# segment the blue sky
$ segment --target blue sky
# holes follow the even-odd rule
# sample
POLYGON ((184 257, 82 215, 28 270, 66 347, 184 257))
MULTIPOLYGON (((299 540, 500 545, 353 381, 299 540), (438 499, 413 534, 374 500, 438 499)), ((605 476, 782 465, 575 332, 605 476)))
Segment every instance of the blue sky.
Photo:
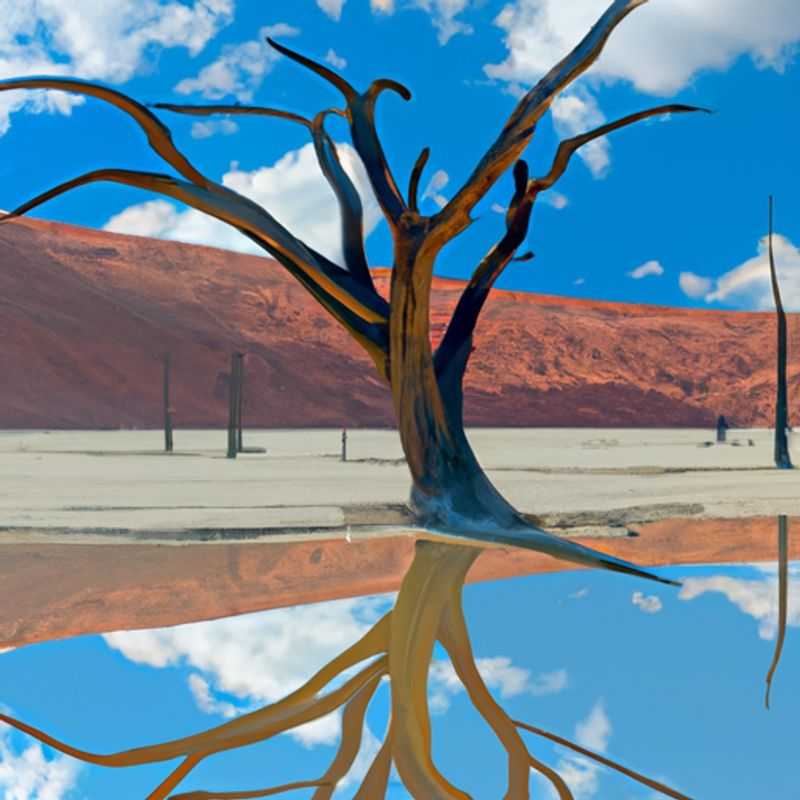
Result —
MULTIPOLYGON (((533 262, 511 265, 499 285, 510 288, 603 299, 718 308, 770 308, 765 259, 758 246, 766 231, 767 194, 777 196, 776 245, 786 304, 800 309, 800 194, 797 190, 800 13, 794 0, 708 0, 694 8, 677 0, 651 0, 622 23, 600 62, 552 108, 527 155, 536 172, 546 168, 559 138, 646 106, 673 100, 711 107, 716 114, 655 121, 620 132, 587 152, 536 209, 527 246, 538 254, 533 262)), ((379 106, 379 124, 397 179, 403 187, 420 148, 431 146, 423 209, 434 213, 438 196, 449 197, 502 126, 521 87, 528 86, 575 43, 605 5, 605 0, 510 0, 302 0, 267 4, 244 0, 115 0, 112 6, 92 0, 49 0, 21 8, 10 2, 0 42, 0 76, 54 72, 105 81, 143 100, 254 102, 310 113, 340 101, 333 91, 313 75, 271 52, 262 42, 267 32, 304 52, 334 64, 357 86, 383 75, 403 80, 415 94, 410 104, 386 94, 379 106)), ((334 255, 339 249, 334 200, 317 171, 304 130, 277 120, 214 119, 203 123, 164 114, 181 145, 205 171, 259 200, 297 232, 334 255)), ((62 179, 105 165, 162 169, 133 125, 118 112, 93 100, 76 106, 64 96, 12 93, 0 97, 3 190, 0 205, 7 208, 62 179)), ((221 225, 135 190, 96 185, 40 208, 41 216, 90 226, 246 249, 251 245, 221 225)), ((485 250, 501 236, 502 216, 494 210, 508 203, 511 182, 506 177, 477 210, 477 221, 463 237, 442 253, 437 272, 466 278, 485 250)), ((369 254, 374 266, 390 263, 390 235, 371 208, 369 254)), ((329 131, 344 143, 346 131, 332 121, 329 131)))
MULTIPOLYGON (((665 571, 685 584, 678 590, 606 573, 572 572, 515 579, 466 587, 465 609, 480 667, 501 702, 514 716, 579 741, 700 799, 751 800, 755 797, 789 797, 795 786, 796 724, 800 703, 794 680, 800 666, 796 629, 800 622, 800 573, 793 563, 790 590, 790 628, 773 691, 772 711, 763 710, 764 678, 774 646, 777 595, 774 565, 683 567, 665 571)), ((387 606, 388 598, 364 598, 274 611, 170 629, 86 637, 32 646, 0 654, 2 702, 25 719, 76 745, 105 752, 181 735, 223 721, 230 706, 241 710, 283 695, 356 637, 387 606)), ((0 787, 6 800, 62 800, 106 797, 139 800, 164 777, 169 765, 115 771, 81 766, 4 729, 0 734, 0 787)), ((443 660, 437 660, 431 675, 435 757, 444 774, 479 800, 502 795, 504 758, 443 660)), ((296 737, 284 735, 266 744, 210 759, 180 788, 242 789, 307 778, 323 772, 334 751, 337 720, 328 720, 296 737)), ((565 774, 578 799, 652 800, 654 793, 530 737, 531 749, 565 774)), ((387 692, 381 688, 368 713, 367 751, 386 730, 387 692)), ((401 786, 393 782, 390 798, 407 797, 401 786)), ((355 783, 350 783, 336 796, 351 797, 355 783)))

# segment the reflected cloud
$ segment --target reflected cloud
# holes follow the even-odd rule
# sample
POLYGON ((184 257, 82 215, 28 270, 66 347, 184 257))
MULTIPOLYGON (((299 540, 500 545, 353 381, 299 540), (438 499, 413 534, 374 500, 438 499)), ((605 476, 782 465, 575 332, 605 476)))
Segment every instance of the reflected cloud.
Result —
MULTIPOLYGON (((778 585, 776 579, 777 567, 774 563, 752 565, 765 576, 749 579, 732 577, 728 575, 714 575, 705 577, 685 579, 679 594, 679 599, 691 601, 707 593, 717 592, 721 594, 741 611, 755 619, 759 624, 758 630, 760 638, 773 641, 777 633, 778 607, 778 585)), ((800 575, 797 562, 790 566, 788 588, 788 609, 787 624, 795 627, 800 626, 800 575)))
MULTIPOLYGON (((133 662, 159 668, 185 666, 195 669, 186 681, 198 707, 204 712, 229 718, 283 698, 299 687, 318 669, 360 638, 378 618, 390 608, 393 597, 386 595, 336 601, 295 607, 161 629, 112 633, 103 637, 107 644, 133 662)), ((340 713, 333 714, 292 730, 289 734, 306 747, 336 744, 340 733, 340 713)))
MULTIPOLYGON (((61 800, 73 794, 81 770, 79 765, 72 759, 62 756, 57 756, 52 759, 47 759, 41 745, 34 743, 20 750, 16 749, 11 739, 11 728, 0 722, 0 793, 5 800, 61 800)), ((3 712, 9 714, 14 713, 6 708, 0 707, 3 712)))
POLYGON ((636 606, 644 613, 651 614, 659 613, 663 609, 663 604, 660 598, 654 595, 645 595, 641 592, 637 591, 632 594, 631 602, 636 606))
MULTIPOLYGON (((559 693, 568 687, 568 673, 563 669, 543 673, 532 677, 530 670, 514 665, 509 657, 499 656, 495 657, 476 659, 476 666, 484 681, 489 688, 497 691, 502 699, 506 699, 525 694, 536 696, 543 696, 559 693)), ((431 664, 429 675, 429 705, 432 713, 443 713, 449 709, 452 697, 465 689, 450 661, 445 659, 436 659, 431 664)))

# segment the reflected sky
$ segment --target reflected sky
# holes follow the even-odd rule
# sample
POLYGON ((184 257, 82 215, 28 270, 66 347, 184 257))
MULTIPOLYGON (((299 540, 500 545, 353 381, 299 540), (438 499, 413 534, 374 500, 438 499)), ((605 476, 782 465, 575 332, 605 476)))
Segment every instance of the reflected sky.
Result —
MULTIPOLYGON (((466 587, 465 608, 478 665, 491 689, 512 716, 579 742, 696 798, 790 797, 795 789, 796 746, 793 723, 800 714, 800 653, 793 630, 800 622, 800 563, 791 563, 788 638, 773 688, 771 711, 763 708, 764 682, 774 646, 777 615, 776 565, 677 567, 663 572, 685 583, 679 590, 611 574, 581 571, 518 578, 466 587)), ((393 596, 381 596, 311 605, 165 629, 82 637, 0 653, 0 703, 17 716, 77 746, 103 753, 185 735, 284 696, 360 635, 392 604, 393 596)), ((0 793, 7 800, 51 800, 110 797, 140 800, 169 772, 169 764, 118 770, 82 766, 0 727, 0 793)), ((436 763, 447 777, 478 800, 503 796, 506 756, 471 705, 443 652, 436 652, 429 679, 436 763)), ((180 789, 248 789, 320 776, 333 758, 339 719, 331 716, 269 742, 211 758, 188 777, 180 789)), ((560 770, 578 799, 651 800, 655 793, 533 736, 526 737, 533 754, 560 770)), ((383 686, 370 706, 361 755, 336 796, 350 798, 386 730, 389 691, 383 686)), ((551 790, 533 776, 534 797, 550 798, 551 790)), ((395 780, 387 797, 408 797, 395 780)), ((310 789, 285 795, 292 798, 311 797, 310 789)))

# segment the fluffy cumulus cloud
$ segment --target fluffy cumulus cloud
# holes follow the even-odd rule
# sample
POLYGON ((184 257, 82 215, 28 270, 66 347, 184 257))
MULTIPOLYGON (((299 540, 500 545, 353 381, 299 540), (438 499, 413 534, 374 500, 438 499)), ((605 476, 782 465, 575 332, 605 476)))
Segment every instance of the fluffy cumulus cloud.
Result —
MULTIPOLYGON (((758 243, 757 254, 715 279, 704 294, 705 302, 719 302, 741 308, 763 310, 774 308, 770 278, 767 237, 763 237, 758 243)), ((800 251, 787 237, 776 234, 773 238, 773 250, 783 303, 788 310, 796 311, 800 309, 800 251)))
POLYGON ((650 276, 661 276, 665 272, 663 267, 657 260, 649 260, 628 273, 628 276, 637 280, 650 276))
POLYGON ((679 275, 679 285, 684 294, 693 299, 702 298, 708 293, 712 285, 711 279, 703 276, 698 275, 690 271, 682 271, 679 275))
POLYGON ((336 21, 340 21, 343 5, 344 7, 345 0, 316 0, 318 6, 327 16, 336 21))
POLYGON ((469 5, 469 0, 415 0, 414 5, 428 13, 437 32, 439 44, 446 45, 455 34, 470 34, 474 31, 471 26, 457 18, 469 5))
MULTIPOLYGON (((721 594, 738 609, 758 622, 758 632, 761 639, 770 640, 775 638, 777 631, 778 609, 778 584, 774 570, 770 571, 765 570, 765 576, 750 579, 738 578, 727 575, 715 575, 698 578, 688 578, 684 583, 679 594, 680 600, 691 601, 707 593, 716 593, 721 594)), ((790 577, 788 587, 787 625, 795 627, 800 626, 800 577, 795 566, 790 577)))
MULTIPOLYGON (((174 0, 117 0, 112 13, 102 4, 89 0, 77 0, 67 3, 60 0, 38 0, 34 3, 15 0, 0 0, 0 78, 37 74, 74 75, 88 79, 124 83, 150 63, 159 48, 183 47, 196 56, 221 27, 232 21, 234 0, 196 0, 189 2, 174 0)), ((0 97, 0 135, 9 130, 11 113, 24 108, 29 111, 69 114, 73 107, 82 102, 81 98, 54 92, 16 92, 0 97)))
POLYGON ((655 614, 661 611, 663 607, 662 601, 656 595, 645 595, 638 591, 633 593, 631 602, 643 612, 649 614, 655 614))
POLYGON ((266 41, 267 37, 284 37, 297 35, 299 30, 284 23, 279 23, 275 25, 262 27, 256 39, 224 47, 219 58, 202 68, 197 76, 181 80, 174 88, 177 93, 185 95, 197 93, 208 99, 217 100, 228 97, 233 97, 244 103, 252 101, 254 93, 260 86, 264 78, 272 69, 274 65, 281 57, 266 41))
POLYGON ((18 749, 12 741, 11 729, 0 722, 0 795, 6 800, 66 800, 67 796, 72 796, 80 774, 80 767, 76 761, 59 755, 51 759, 46 757, 42 747, 37 742, 18 749))
MULTIPOLYGON (((341 237, 338 206, 334 195, 319 169, 313 146, 309 143, 298 150, 290 151, 274 164, 250 171, 243 171, 234 165, 222 178, 223 184, 262 205, 289 230, 308 244, 341 264, 341 237)), ((194 209, 180 209, 172 203, 162 200, 152 200, 131 206, 110 218, 104 226, 105 230, 206 245, 245 252, 263 254, 262 250, 233 228, 194 209)), ((342 164, 361 194, 364 207, 364 227, 366 236, 374 229, 381 217, 377 202, 372 192, 362 163, 350 145, 340 143, 338 147, 342 164)))
MULTIPOLYGON (((427 13, 437 33, 438 42, 442 45, 446 45, 452 37, 458 34, 473 34, 473 27, 458 17, 470 6, 470 0, 411 0, 403 4, 404 8, 421 10, 427 13)), ((383 15, 391 15, 395 12, 397 7, 396 0, 370 0, 370 7, 373 13, 383 15)), ((326 0, 317 0, 320 4, 326 0)))
MULTIPOLYGON (((568 676, 566 671, 562 669, 533 676, 529 670, 515 665, 508 657, 495 657, 475 659, 477 668, 487 686, 498 692, 501 698, 506 699, 525 694, 536 696, 556 694, 568 687, 568 676)), ((450 661, 437 659, 432 662, 429 677, 430 692, 429 697, 430 708, 435 713, 442 713, 449 708, 452 697, 465 689, 450 661)))
MULTIPOLYGON (((388 598, 360 598, 297 607, 163 629, 115 633, 104 636, 106 643, 132 661, 158 668, 182 665, 192 669, 187 685, 199 708, 207 713, 230 717, 280 699, 299 687, 320 667, 358 639, 388 606, 388 598)), ((292 736, 307 747, 336 743, 340 730, 340 716, 336 713, 293 730, 292 736)))
MULTIPOLYGON (((571 790, 576 800, 589 800, 598 796, 599 786, 599 767, 597 763, 572 753, 567 753, 559 759, 555 769, 563 778, 571 790)), ((612 727, 602 701, 598 701, 593 707, 587 717, 576 725, 574 739, 579 745, 598 753, 605 753, 612 731, 612 727)), ((548 784, 551 796, 555 798, 555 793, 548 784)))
MULTIPOLYGON (((701 3, 688 3, 683 0, 658 0, 635 10, 614 33, 601 57, 592 69, 592 76, 605 81, 628 80, 641 92, 666 95, 677 92, 701 71, 726 69, 739 55, 749 55, 758 67, 782 70, 795 54, 800 37, 800 17, 795 0, 707 0, 701 3)), ((542 76, 579 41, 608 6, 607 0, 517 0, 503 7, 495 22, 504 32, 508 55, 502 63, 486 66, 487 73, 493 78, 528 84, 542 76)))
MULTIPOLYGON (((796 0, 708 0, 692 3, 681 0, 658 0, 636 9, 615 31, 598 62, 590 69, 588 84, 592 85, 627 80, 641 92, 667 96, 679 91, 704 70, 724 70, 743 54, 749 56, 758 68, 783 69, 795 55, 800 39, 800 20, 796 0)), ((503 62, 485 65, 488 77, 504 82, 513 92, 534 83, 576 45, 607 7, 608 0, 514 0, 505 5, 494 22, 504 33, 507 55, 503 62)), ((585 159, 596 174, 607 169, 608 144, 599 141, 585 159)), ((571 100, 568 109, 573 119, 582 116, 601 122, 603 117, 596 108, 581 109, 579 101, 571 100)), ((586 80, 573 95, 586 104, 586 80)), ((571 126, 562 120, 561 127, 569 131, 571 126)))

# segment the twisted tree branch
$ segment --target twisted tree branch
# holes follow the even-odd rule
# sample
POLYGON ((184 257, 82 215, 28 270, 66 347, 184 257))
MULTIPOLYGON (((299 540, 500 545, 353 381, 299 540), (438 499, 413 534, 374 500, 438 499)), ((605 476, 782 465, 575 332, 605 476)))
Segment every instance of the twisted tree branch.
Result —
POLYGON ((348 272, 374 293, 385 306, 388 318, 388 304, 376 293, 369 269, 364 248, 363 207, 358 191, 342 166, 335 144, 324 129, 324 118, 331 113, 347 116, 340 109, 330 109, 319 112, 312 120, 292 112, 261 106, 244 106, 232 104, 188 105, 165 103, 155 103, 152 107, 193 116, 208 116, 216 114, 266 116, 284 119, 303 125, 311 134, 316 156, 322 172, 336 197, 339 205, 344 259, 348 272))
POLYGON ((440 225, 446 227, 450 239, 469 225, 469 213, 512 163, 518 159, 531 140, 538 122, 558 94, 591 66, 598 57, 611 33, 628 14, 648 0, 615 0, 579 44, 544 76, 520 101, 508 119, 499 136, 489 148, 465 183, 434 219, 440 225))
POLYGON ((314 72, 337 88, 342 94, 345 100, 353 145, 363 162, 376 197, 393 232, 397 232, 400 219, 407 208, 393 176, 377 132, 374 116, 375 102, 382 91, 389 90, 399 94, 404 100, 410 100, 411 92, 399 82, 388 79, 376 79, 365 92, 359 93, 349 82, 329 68, 269 38, 269 44, 280 53, 314 72))

